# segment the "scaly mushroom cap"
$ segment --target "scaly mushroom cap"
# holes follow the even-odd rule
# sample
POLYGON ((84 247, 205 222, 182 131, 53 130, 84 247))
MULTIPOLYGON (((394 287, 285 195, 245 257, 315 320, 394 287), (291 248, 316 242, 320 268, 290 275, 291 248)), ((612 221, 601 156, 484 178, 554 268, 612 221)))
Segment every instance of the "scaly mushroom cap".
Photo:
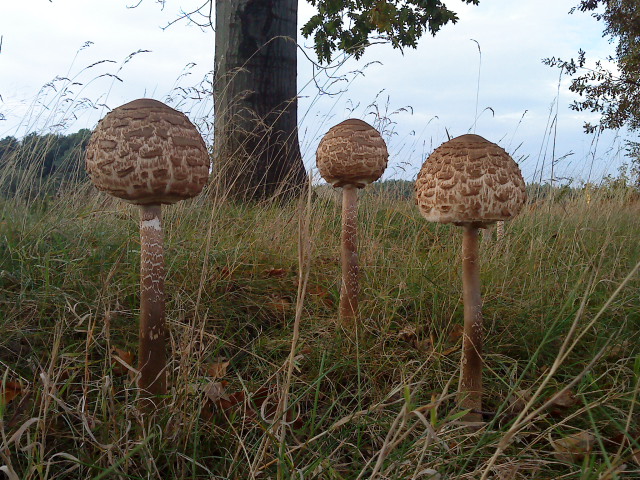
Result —
POLYGON ((346 185, 354 185, 361 188, 380 178, 387 166, 388 156, 386 145, 379 132, 366 122, 358 119, 348 119, 331 128, 320 142, 316 154, 317 166, 323 178, 335 187, 342 187, 346 185))
POLYGON ((417 203, 421 213, 428 221, 457 224, 474 223, 484 227, 496 221, 508 219, 518 214, 526 199, 525 184, 518 165, 502 148, 477 135, 467 134, 449 140, 436 149, 424 163, 415 183, 417 203))
POLYGON ((86 153, 86 168, 92 181, 98 189, 134 204, 169 204, 198 195, 207 181, 210 161, 204 141, 196 128, 185 115, 158 101, 150 99, 138 99, 114 109, 100 121, 90 139, 86 153))

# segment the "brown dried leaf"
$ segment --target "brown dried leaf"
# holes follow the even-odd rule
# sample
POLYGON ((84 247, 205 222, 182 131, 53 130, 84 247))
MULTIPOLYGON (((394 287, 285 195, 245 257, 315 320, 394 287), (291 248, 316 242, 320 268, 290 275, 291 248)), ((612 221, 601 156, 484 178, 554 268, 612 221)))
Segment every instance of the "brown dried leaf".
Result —
POLYGON ((595 438, 589 431, 582 431, 554 441, 550 438, 549 440, 554 450, 554 455, 558 460, 568 462, 581 462, 592 450, 595 442, 595 438))
POLYGON ((607 353, 607 359, 618 359, 624 355, 627 350, 629 350, 631 343, 629 340, 624 340, 620 342, 615 344, 611 348, 607 353))
POLYGON ((408 325, 398 332, 397 337, 398 335, 398 340, 408 343, 414 347, 417 345, 418 340, 416 328, 412 325, 408 325))
POLYGON ((523 411, 525 407, 532 397, 531 391, 527 389, 515 391, 509 400, 509 404, 505 410, 505 414, 510 415, 518 415, 523 411))
POLYGON ((449 348, 440 353, 441 356, 447 356, 461 349, 461 345, 456 345, 454 346, 449 348))
POLYGON ((126 366, 132 367, 134 360, 134 354, 116 347, 114 347, 112 353, 112 371, 114 375, 123 376, 128 374, 130 370, 126 366))
POLYGON ((221 362, 210 364, 206 367, 206 372, 207 376, 211 377, 214 379, 218 379, 223 377, 226 375, 228 367, 230 363, 229 361, 225 361, 221 362))
POLYGON ((307 292, 310 296, 315 297, 324 304, 327 308, 331 308, 334 306, 334 302, 329 291, 321 286, 315 285, 307 285, 307 292))
POLYGON ((426 338, 417 342, 416 345, 417 350, 421 352, 428 353, 432 352, 434 349, 433 343, 431 339, 430 338, 426 338))
POLYGON ((217 273, 219 278, 221 279, 225 279, 230 277, 231 276, 231 272, 229 268, 225 266, 226 267, 216 267, 217 273))
POLYGON ((228 382, 224 381, 218 382, 211 382, 204 387, 203 391, 207 398, 215 404, 216 403, 223 399, 228 401, 229 397, 226 392, 225 388, 228 382))
MULTIPOLYGON (((578 400, 573 391, 574 390, 566 390, 560 395, 551 402, 549 406, 550 414, 553 416, 557 417, 566 415, 567 410, 577 404, 578 400)), ((557 394, 555 394, 550 397, 552 398, 557 394)))
POLYGON ((244 402, 245 396, 244 391, 239 391, 222 398, 216 403, 222 410, 227 411, 235 406, 244 402))
POLYGON ((18 396, 22 393, 22 388, 20 384, 16 382, 10 381, 6 381, 4 386, 0 385, 1 390, 0 391, 0 403, 6 405, 12 401, 18 396))
POLYGON ((286 276, 287 272, 287 270, 283 268, 273 268, 264 271, 264 274, 268 277, 274 278, 278 278, 286 276))
POLYGON ((267 303, 268 308, 277 312, 282 313, 288 312, 292 305, 292 301, 287 298, 276 295, 272 295, 267 303))
POLYGON ((464 334, 464 326, 460 324, 456 324, 451 330, 448 335, 448 340, 451 342, 455 342, 462 338, 464 334))

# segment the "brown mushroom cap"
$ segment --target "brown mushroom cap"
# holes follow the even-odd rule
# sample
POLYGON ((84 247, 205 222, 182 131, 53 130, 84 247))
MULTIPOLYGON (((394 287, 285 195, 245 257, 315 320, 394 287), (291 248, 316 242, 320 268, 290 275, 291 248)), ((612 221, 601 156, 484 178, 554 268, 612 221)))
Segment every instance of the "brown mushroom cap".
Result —
POLYGON ((98 189, 135 204, 169 204, 198 195, 207 181, 210 161, 204 141, 196 128, 185 115, 158 101, 150 99, 138 99, 114 109, 101 120, 92 135, 86 151, 86 168, 92 181, 98 189))
POLYGON ((511 218, 519 213, 526 199, 525 184, 518 165, 502 148, 477 135, 467 134, 447 141, 435 150, 424 163, 418 175, 415 186, 418 206, 422 215, 429 221, 458 224, 475 223, 479 226, 485 226, 494 222, 511 218))
POLYGON ((360 189, 381 177, 387 165, 388 154, 385 142, 377 130, 367 123, 358 119, 348 119, 331 128, 320 142, 316 154, 317 166, 323 178, 335 187, 342 187, 346 185, 354 185, 360 189))

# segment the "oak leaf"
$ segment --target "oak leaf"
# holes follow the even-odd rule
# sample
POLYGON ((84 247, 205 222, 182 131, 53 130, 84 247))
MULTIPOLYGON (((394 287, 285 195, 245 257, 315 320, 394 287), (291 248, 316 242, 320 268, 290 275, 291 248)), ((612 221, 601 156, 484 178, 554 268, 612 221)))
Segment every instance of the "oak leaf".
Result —
POLYGON ((127 375, 131 370, 132 366, 134 362, 134 354, 116 347, 114 347, 112 353, 112 371, 114 375, 121 376, 127 375))
POLYGON ((595 441, 594 435, 587 431, 582 431, 554 441, 550 438, 550 443, 554 450, 554 455, 558 460, 568 462, 580 462, 592 451, 595 441))
POLYGON ((283 277, 287 274, 287 270, 283 268, 273 268, 271 269, 265 270, 264 273, 267 277, 276 278, 283 277))
POLYGON ((20 384, 16 382, 10 381, 5 381, 4 385, 0 385, 0 401, 3 405, 7 405, 22 393, 22 388, 20 384))
POLYGON ((214 379, 222 378, 226 375, 228 367, 230 363, 229 361, 221 361, 223 362, 218 362, 210 364, 206 367, 206 374, 214 379))

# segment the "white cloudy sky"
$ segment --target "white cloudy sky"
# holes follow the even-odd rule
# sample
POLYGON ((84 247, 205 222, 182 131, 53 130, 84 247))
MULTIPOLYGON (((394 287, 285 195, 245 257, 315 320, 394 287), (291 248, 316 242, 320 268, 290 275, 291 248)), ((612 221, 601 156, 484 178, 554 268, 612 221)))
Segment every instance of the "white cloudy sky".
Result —
MULTIPOLYGON (((548 178, 555 147, 559 175, 585 180, 613 171, 623 162, 624 135, 606 133, 594 147, 594 138, 581 132, 586 116, 567 109, 574 97, 568 90, 569 79, 563 77, 558 94, 559 71, 542 65, 541 59, 549 56, 572 57, 582 47, 593 60, 606 58, 614 49, 601 35, 602 25, 583 13, 567 14, 579 0, 481 0, 479 7, 468 6, 457 0, 448 0, 447 5, 459 13, 459 24, 446 26, 436 37, 424 37, 417 50, 406 50, 403 55, 387 46, 373 45, 361 61, 350 60, 336 71, 352 80, 331 87, 349 86, 345 92, 335 96, 319 95, 312 80, 312 65, 301 52, 299 57, 300 125, 303 154, 308 167, 314 164, 314 149, 320 136, 334 124, 353 115, 373 123, 370 104, 376 102, 383 112, 387 104, 393 121, 394 134, 387 138, 391 155, 388 177, 412 178, 428 153, 446 139, 447 130, 453 137, 473 130, 479 63, 478 42, 482 51, 478 110, 477 133, 503 146, 518 160, 528 181, 537 178, 548 178), (559 100, 558 121, 550 135, 548 125, 554 119, 555 101, 559 100), (348 73, 363 69, 364 75, 348 73)), ((6 119, 0 122, 0 138, 62 124, 71 131, 93 127, 106 109, 82 108, 83 97, 112 108, 144 95, 162 100, 177 93, 176 87, 196 86, 213 68, 214 32, 181 22, 165 30, 161 28, 178 16, 181 6, 185 11, 198 5, 202 0, 166 0, 164 8, 153 0, 145 0, 135 9, 126 8, 139 0, 1 0, 0 33, 3 38, 0 56, 0 112, 6 119), (141 49, 150 51, 126 60, 130 54, 141 49), (57 75, 71 80, 59 80, 46 87, 57 75), (121 81, 104 74, 117 74, 121 81), (112 60, 89 67, 100 60, 112 60)), ((211 114, 212 102, 209 97, 197 102, 189 101, 173 105, 186 111, 206 130, 201 120, 211 114)), ((300 24, 312 14, 313 7, 300 1, 300 24)), ((309 40, 297 39, 308 55, 313 56, 309 40)))

